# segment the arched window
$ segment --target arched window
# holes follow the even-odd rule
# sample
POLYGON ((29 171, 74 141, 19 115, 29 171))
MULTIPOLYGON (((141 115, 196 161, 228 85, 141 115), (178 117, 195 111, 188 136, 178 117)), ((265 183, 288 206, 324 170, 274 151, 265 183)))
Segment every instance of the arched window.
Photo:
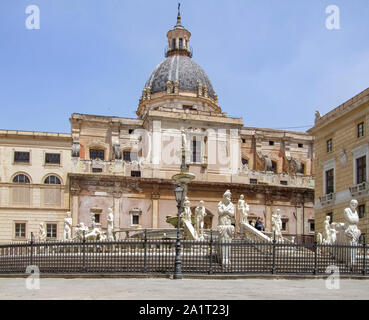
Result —
POLYGON ((58 177, 54 176, 49 176, 45 179, 44 184, 57 185, 61 185, 61 181, 58 177))
POLYGON ((13 178, 13 183, 28 184, 30 183, 30 181, 28 177, 26 175, 22 174, 19 174, 13 178))

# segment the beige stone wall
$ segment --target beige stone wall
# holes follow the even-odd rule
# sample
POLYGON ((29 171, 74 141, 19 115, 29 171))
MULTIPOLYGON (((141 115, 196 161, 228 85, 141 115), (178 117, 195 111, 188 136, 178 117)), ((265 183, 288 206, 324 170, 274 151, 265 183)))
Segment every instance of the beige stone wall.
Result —
MULTIPOLYGON (((355 186, 355 174, 354 170, 355 160, 353 151, 359 147, 367 148, 369 141, 369 101, 368 103, 369 92, 364 92, 336 109, 332 111, 327 115, 319 119, 315 127, 310 131, 315 137, 315 166, 316 170, 315 181, 315 208, 316 226, 318 232, 323 232, 323 225, 325 218, 328 213, 333 213, 333 218, 334 222, 344 222, 343 212, 345 208, 349 207, 350 199, 355 198, 359 201, 359 205, 366 205, 366 212, 365 217, 360 220, 360 228, 364 234, 368 234, 369 220, 368 214, 369 198, 368 193, 364 193, 360 195, 352 195, 349 189, 355 186), (335 167, 335 200, 330 203, 325 205, 321 203, 320 198, 325 195, 324 184, 324 165, 330 161, 335 167), (364 121, 364 126, 365 136, 358 138, 357 125, 364 121), (327 141, 332 138, 333 148, 332 152, 327 153, 327 141)), ((369 160, 367 156, 367 164, 369 160)))
POLYGON ((65 214, 69 209, 69 189, 68 174, 71 170, 71 137, 67 134, 59 134, 32 132, 0 131, 0 243, 18 240, 14 238, 14 222, 26 222, 26 238, 30 238, 32 231, 37 237, 40 222, 57 224, 57 237, 62 240, 65 214), (14 151, 30 152, 30 162, 26 164, 14 163, 14 151), (45 153, 60 153, 61 165, 45 165, 45 153), (30 179, 30 184, 13 184, 13 178, 20 173, 24 174, 30 179), (62 185, 44 185, 45 178, 50 175, 57 176, 61 181, 62 185))

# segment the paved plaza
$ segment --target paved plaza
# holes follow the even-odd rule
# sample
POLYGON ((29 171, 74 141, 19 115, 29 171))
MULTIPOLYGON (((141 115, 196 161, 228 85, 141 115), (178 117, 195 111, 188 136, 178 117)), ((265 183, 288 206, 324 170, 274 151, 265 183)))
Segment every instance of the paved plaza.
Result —
POLYGON ((140 300, 269 300, 279 299, 286 300, 312 299, 316 300, 325 299, 329 300, 342 299, 358 300, 369 299, 369 280, 341 280, 339 284, 340 290, 327 289, 325 280, 294 280, 254 279, 232 280, 206 280, 192 279, 177 281, 166 279, 47 279, 40 279, 40 290, 27 290, 26 285, 27 279, 0 278, 0 299, 19 300, 140 300))

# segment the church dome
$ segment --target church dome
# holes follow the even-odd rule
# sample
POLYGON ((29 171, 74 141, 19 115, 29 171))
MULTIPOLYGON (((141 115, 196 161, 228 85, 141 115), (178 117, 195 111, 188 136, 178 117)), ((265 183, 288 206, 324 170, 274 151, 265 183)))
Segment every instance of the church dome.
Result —
POLYGON ((170 81, 173 83, 178 80, 179 86, 179 90, 184 90, 198 92, 198 88, 199 84, 207 88, 209 97, 216 99, 216 96, 212 85, 207 75, 202 68, 187 55, 173 55, 168 57, 160 64, 155 69, 146 83, 145 88, 150 87, 152 94, 159 92, 166 91, 167 89, 167 82, 170 81))

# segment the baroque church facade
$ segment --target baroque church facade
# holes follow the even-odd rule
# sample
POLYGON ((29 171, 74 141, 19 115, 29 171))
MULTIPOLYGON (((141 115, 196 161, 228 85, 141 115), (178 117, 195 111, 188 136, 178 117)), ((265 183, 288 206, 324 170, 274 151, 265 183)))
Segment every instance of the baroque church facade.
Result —
MULTIPOLYGON (((273 211, 280 209, 282 214, 283 228, 286 234, 314 234, 314 198, 313 137, 308 133, 257 128, 244 126, 243 120, 230 117, 219 106, 218 97, 209 78, 201 67, 193 61, 190 43, 191 33, 183 27, 179 12, 176 26, 167 33, 168 43, 164 61, 155 68, 146 83, 139 101, 136 119, 78 114, 71 115, 71 134, 51 134, 36 132, 0 131, 0 242, 29 240, 31 232, 37 234, 40 223, 46 223, 48 240, 62 239, 65 213, 71 210, 74 227, 80 223, 91 224, 91 214, 106 230, 108 209, 112 207, 114 214, 114 225, 118 235, 123 236, 124 232, 140 229, 167 229, 172 227, 167 221, 167 216, 175 216, 177 212, 172 177, 180 171, 181 131, 186 133, 187 162, 191 173, 196 174, 196 179, 189 185, 188 194, 193 209, 203 200, 207 209, 206 228, 215 228, 217 224, 217 206, 226 190, 231 190, 234 204, 243 193, 250 207, 250 223, 260 217, 264 219, 267 231, 271 231, 271 219, 273 211)), ((235 225, 238 226, 239 215, 236 211, 235 225)))

